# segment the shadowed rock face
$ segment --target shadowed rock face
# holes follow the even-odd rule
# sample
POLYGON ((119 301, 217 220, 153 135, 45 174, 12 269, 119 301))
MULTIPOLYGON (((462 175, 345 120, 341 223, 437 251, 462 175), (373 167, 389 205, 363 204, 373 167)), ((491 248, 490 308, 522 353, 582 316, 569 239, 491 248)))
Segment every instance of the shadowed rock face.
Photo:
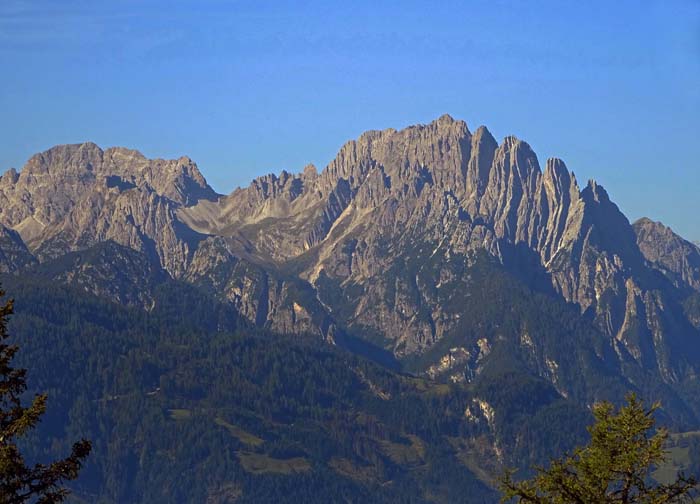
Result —
POLYGON ((644 257, 652 266, 665 274, 677 287, 686 286, 696 290, 700 290, 700 250, 697 245, 686 240, 676 234, 668 227, 659 222, 655 222, 647 218, 641 218, 633 224, 639 248, 644 257))
POLYGON ((19 234, 14 230, 0 225, 0 273, 14 273, 23 270, 37 262, 22 240, 19 234))
POLYGON ((141 306, 148 310, 153 308, 156 288, 168 280, 168 275, 157 262, 134 250, 111 241, 106 241, 88 249, 68 253, 55 260, 33 266, 27 273, 33 277, 48 282, 56 282, 73 286, 101 297, 107 298, 128 306, 141 306))
MULTIPOLYGON (((397 130, 370 131, 345 144, 324 170, 309 166, 298 174, 266 175, 224 197, 214 193, 191 160, 148 160, 136 151, 119 148, 102 150, 93 144, 60 146, 33 157, 19 174, 10 170, 0 180, 0 222, 13 237, 1 243, 4 253, 26 244, 27 260, 48 260, 110 240, 146 255, 173 276, 205 289, 232 304, 248 322, 284 332, 316 333, 332 341, 342 333, 360 335, 402 358, 425 353, 440 341, 461 331, 463 306, 444 295, 446 286, 468 285, 475 256, 485 252, 531 288, 574 304, 608 341, 614 355, 655 372, 669 384, 697 372, 682 356, 687 346, 698 346, 698 333, 682 312, 683 288, 700 289, 698 248, 649 220, 631 225, 602 187, 591 181, 583 189, 561 159, 548 159, 543 170, 530 145, 510 135, 499 144, 483 125, 472 133, 465 123, 445 115, 429 124, 397 130)), ((6 271, 21 270, 22 260, 0 260, 6 271)), ((542 359, 542 373, 552 375, 553 365, 542 359)))

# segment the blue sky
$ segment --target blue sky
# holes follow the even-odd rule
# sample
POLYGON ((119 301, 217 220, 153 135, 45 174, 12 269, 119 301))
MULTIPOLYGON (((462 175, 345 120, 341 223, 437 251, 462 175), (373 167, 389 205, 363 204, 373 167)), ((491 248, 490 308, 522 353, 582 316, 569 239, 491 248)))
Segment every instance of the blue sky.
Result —
POLYGON ((0 170, 22 166, 29 156, 56 144, 91 140, 102 146, 122 145, 138 149, 150 157, 192 156, 215 189, 227 193, 258 175, 282 170, 297 171, 310 161, 323 168, 345 141, 357 137, 362 131, 427 122, 446 112, 466 121, 472 130, 484 123, 498 139, 512 133, 532 144, 543 164, 548 156, 562 157, 582 182, 591 177, 603 184, 631 220, 644 215, 663 221, 690 239, 700 239, 700 2, 696 0, 636 1, 442 1, 267 2, 263 1, 55 1, 1 0, 0 9, 0 170))

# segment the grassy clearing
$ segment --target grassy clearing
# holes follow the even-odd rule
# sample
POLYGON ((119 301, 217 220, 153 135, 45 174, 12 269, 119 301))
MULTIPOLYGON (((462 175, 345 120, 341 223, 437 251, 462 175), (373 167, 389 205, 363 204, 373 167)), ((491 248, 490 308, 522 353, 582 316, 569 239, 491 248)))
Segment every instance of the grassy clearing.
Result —
POLYGON ((652 473, 652 477, 657 481, 661 483, 670 483, 675 480, 679 471, 683 470, 691 463, 689 449, 687 446, 682 446, 682 442, 683 438, 700 437, 700 431, 692 431, 694 432, 674 433, 669 435, 669 446, 667 449, 667 460, 662 464, 652 473))
POLYGON ((362 483, 369 484, 380 483, 376 476, 376 468, 372 466, 360 466, 355 464, 349 459, 338 457, 332 457, 328 464, 334 471, 341 475, 362 483))
POLYGON ((435 384, 434 386, 429 389, 429 393, 432 393, 436 395, 447 395, 451 392, 452 388, 449 384, 435 384))
POLYGON ((392 461, 400 465, 416 466, 424 463, 425 447, 421 439, 413 435, 407 436, 409 443, 397 443, 385 440, 380 442, 382 450, 392 461))
POLYGON ((237 438, 240 442, 252 447, 257 447, 263 444, 264 440, 234 425, 227 422, 218 416, 214 421, 217 425, 221 426, 228 430, 230 434, 237 438))
POLYGON ((455 451, 455 455, 460 462, 468 469, 480 480, 488 486, 494 486, 498 476, 502 470, 498 462, 498 458, 492 447, 489 439, 485 436, 473 439, 445 436, 455 451))
POLYGON ((177 421, 186 420, 190 419, 192 416, 191 410, 185 409, 169 409, 168 411, 170 418, 177 421))
POLYGON ((288 459, 278 459, 270 457, 268 455, 242 451, 238 451, 237 455, 244 469, 248 472, 255 474, 261 474, 270 473, 287 475, 297 473, 306 472, 310 470, 311 466, 307 459, 300 457, 296 457, 288 459))

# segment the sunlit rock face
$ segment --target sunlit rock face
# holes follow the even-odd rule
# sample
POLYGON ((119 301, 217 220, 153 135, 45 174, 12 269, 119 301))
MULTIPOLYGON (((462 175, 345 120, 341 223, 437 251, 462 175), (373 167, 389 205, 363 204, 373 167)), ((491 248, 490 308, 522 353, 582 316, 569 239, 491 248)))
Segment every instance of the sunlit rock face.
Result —
MULTIPOLYGON (((626 361, 653 372, 665 383, 676 383, 696 374, 700 319, 686 300, 700 289, 700 250, 661 225, 645 219, 631 225, 601 186, 591 181, 582 187, 560 159, 547 159, 543 168, 529 144, 510 135, 499 143, 483 125, 472 132, 465 123, 445 115, 430 124, 368 132, 342 146, 335 158, 321 171, 310 165, 297 173, 267 174, 225 196, 214 193, 191 159, 149 160, 136 151, 120 148, 101 149, 92 143, 58 146, 31 158, 21 172, 7 171, 0 179, 0 271, 16 273, 110 241, 142 255, 143 262, 114 247, 99 252, 117 254, 125 272, 154 267, 230 303, 248 323, 286 333, 313 334, 337 343, 351 336, 362 339, 402 360, 425 355, 423 371, 455 381, 474 380, 482 366, 480 342, 513 341, 525 360, 563 394, 571 393, 562 361, 536 331, 521 327, 479 335, 469 311, 484 301, 476 270, 486 256, 532 291, 572 305, 604 343, 590 345, 597 357, 621 369, 626 361), (442 349, 439 342, 460 339, 442 349)), ((84 283, 105 296, 110 290, 101 265, 83 274, 84 283)), ((147 305, 149 296, 140 297, 123 286, 114 288, 113 297, 147 305)), ((74 275, 68 262, 62 277, 74 275)))
POLYGON ((137 151, 120 148, 101 149, 91 142, 77 145, 61 145, 32 157, 20 173, 10 170, 0 178, 0 223, 17 231, 28 248, 41 260, 59 257, 67 252, 83 249, 104 241, 111 240, 159 259, 162 266, 175 277, 183 274, 200 237, 176 218, 178 208, 194 205, 201 200, 215 200, 218 196, 208 185, 194 163, 186 156, 176 160, 148 160, 137 151))

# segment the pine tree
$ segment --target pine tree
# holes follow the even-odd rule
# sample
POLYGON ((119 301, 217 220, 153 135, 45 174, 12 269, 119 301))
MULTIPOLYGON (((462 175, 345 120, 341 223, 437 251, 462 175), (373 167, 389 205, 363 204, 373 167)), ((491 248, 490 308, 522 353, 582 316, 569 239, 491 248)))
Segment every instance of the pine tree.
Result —
MULTIPOLYGON (((26 370, 13 368, 10 364, 18 350, 17 345, 8 345, 7 320, 13 312, 13 303, 10 299, 0 309, 0 504, 21 504, 27 502, 49 504, 62 502, 70 491, 61 486, 64 481, 76 479, 83 461, 89 454, 91 447, 90 441, 82 440, 74 444, 70 457, 46 465, 42 464, 28 466, 17 445, 16 441, 37 425, 46 408, 46 394, 36 395, 30 405, 23 406, 22 397, 26 390, 26 370)), ((0 299, 5 295, 4 291, 0 290, 0 299)))
POLYGON ((650 473, 654 466, 665 460, 664 444, 669 434, 663 429, 653 430, 655 424, 654 413, 659 407, 658 402, 648 409, 633 393, 627 397, 627 405, 621 407, 617 413, 613 405, 608 402, 597 404, 593 410, 595 422, 588 430, 591 436, 590 445, 575 450, 573 455, 552 461, 548 469, 538 467, 536 477, 519 483, 512 480, 513 471, 506 473, 501 482, 502 502, 513 502, 540 504, 561 504, 638 503, 653 504, 691 502, 696 480, 679 474, 674 482, 669 484, 658 484, 651 479, 650 473))

